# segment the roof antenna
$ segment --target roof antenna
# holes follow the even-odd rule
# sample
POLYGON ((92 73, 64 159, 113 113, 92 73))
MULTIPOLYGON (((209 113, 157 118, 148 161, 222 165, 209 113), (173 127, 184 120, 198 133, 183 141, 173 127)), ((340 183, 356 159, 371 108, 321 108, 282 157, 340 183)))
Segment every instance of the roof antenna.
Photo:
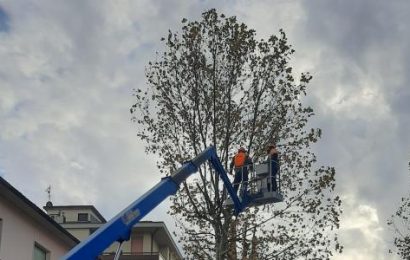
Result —
POLYGON ((51 201, 51 185, 49 185, 45 191, 47 192, 48 198, 48 202, 46 203, 46 207, 52 207, 53 205, 51 201))

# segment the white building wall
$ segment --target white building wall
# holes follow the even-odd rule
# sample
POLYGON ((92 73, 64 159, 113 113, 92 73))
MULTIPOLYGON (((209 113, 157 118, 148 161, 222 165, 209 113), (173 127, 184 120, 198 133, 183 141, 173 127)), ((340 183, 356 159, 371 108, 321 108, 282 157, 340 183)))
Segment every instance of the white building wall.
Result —
POLYGON ((90 215, 94 216, 95 220, 99 218, 94 214, 92 210, 82 210, 74 209, 64 210, 52 209, 48 209, 47 212, 49 215, 52 214, 59 214, 60 212, 65 216, 66 220, 66 222, 78 222, 78 213, 85 213, 89 214, 89 222, 91 219, 90 215))
POLYGON ((144 233, 143 236, 143 252, 151 252, 151 235, 148 233, 144 233))
POLYGON ((0 197, 0 217, 2 220, 2 231, 1 238, 0 259, 5 260, 31 260, 33 256, 34 244, 35 242, 50 251, 50 260, 57 260, 69 251, 70 247, 57 237, 53 235, 28 216, 23 212, 12 205, 2 197, 0 197))
POLYGON ((169 260, 169 257, 170 251, 168 247, 164 247, 159 250, 160 254, 165 260, 169 260))
POLYGON ((89 229, 65 229, 69 232, 75 237, 81 241, 82 241, 87 238, 90 234, 89 229))
POLYGON ((154 239, 153 244, 153 252, 159 252, 159 247, 156 241, 154 239))
POLYGON ((154 252, 159 252, 159 246, 155 240, 156 239, 152 240, 152 234, 150 233, 143 233, 143 252, 154 252), (152 251, 151 250, 151 241, 152 243, 152 251))
MULTIPOLYGON (((66 230, 72 234, 75 237, 81 241, 82 241, 89 237, 90 235, 90 229, 85 227, 86 228, 66 228, 66 230)), ((104 249, 104 253, 109 253, 116 252, 116 251, 118 247, 118 242, 115 242, 109 246, 105 251, 104 249)), ((130 240, 128 241, 124 241, 123 243, 122 250, 125 252, 130 252, 131 250, 131 244, 130 240)))
MULTIPOLYGON (((117 249, 119 244, 118 242, 114 242, 114 243, 110 245, 107 249, 104 250, 104 253, 115 253, 117 249)), ((131 252, 131 243, 129 239, 128 241, 124 241, 122 247, 122 251, 125 252, 131 252)))

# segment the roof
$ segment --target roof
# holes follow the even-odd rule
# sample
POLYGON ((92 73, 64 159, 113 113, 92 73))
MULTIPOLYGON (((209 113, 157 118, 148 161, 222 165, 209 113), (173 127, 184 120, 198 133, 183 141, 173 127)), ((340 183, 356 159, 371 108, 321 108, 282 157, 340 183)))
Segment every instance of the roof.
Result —
POLYGON ((68 244, 73 247, 80 242, 79 240, 69 233, 69 232, 56 222, 43 211, 10 184, 4 178, 0 177, 0 197, 4 197, 12 203, 13 205, 29 215, 30 217, 46 227, 52 232, 58 236, 62 238, 62 240, 68 244))
POLYGON ((53 209, 58 210, 71 209, 86 210, 90 210, 100 219, 102 223, 106 223, 107 222, 106 220, 96 208, 92 205, 59 205, 53 206, 55 205, 49 206, 47 205, 43 207, 45 210, 49 210, 53 209))

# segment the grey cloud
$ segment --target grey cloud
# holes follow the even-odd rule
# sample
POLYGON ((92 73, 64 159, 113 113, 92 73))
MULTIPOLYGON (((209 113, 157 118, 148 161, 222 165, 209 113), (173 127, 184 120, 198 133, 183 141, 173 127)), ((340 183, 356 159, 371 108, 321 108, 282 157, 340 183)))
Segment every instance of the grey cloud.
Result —
MULTIPOLYGON (((0 39, 0 156, 1 174, 38 205, 44 205, 47 198, 44 190, 50 183, 53 188, 52 196, 54 204, 95 204, 108 219, 154 185, 161 178, 155 166, 156 157, 145 155, 142 142, 136 138, 134 125, 130 121, 129 108, 132 103, 132 88, 144 86, 144 67, 150 59, 155 59, 155 51, 161 49, 159 39, 167 33, 168 28, 178 28, 181 20, 180 14, 186 12, 190 15, 199 16, 199 11, 192 14, 184 10, 202 9, 193 5, 186 6, 176 1, 166 8, 166 3, 146 1, 113 2, 81 1, 56 4, 52 1, 32 2, 26 5, 14 0, 5 3, 13 20, 13 34, 9 37, 0 39), (182 11, 170 12, 171 6, 182 11)), ((172 219, 165 214, 169 203, 165 203, 147 217, 152 220, 166 220, 172 228, 172 219)))
MULTIPOLYGON (((408 194, 410 181, 407 164, 410 159, 410 138, 408 134, 410 126, 409 114, 410 110, 410 79, 407 73, 410 69, 410 53, 407 47, 410 43, 409 22, 410 4, 406 1, 312 1, 303 3, 304 14, 290 37, 295 39, 295 45, 299 62, 314 62, 310 69, 314 77, 307 102, 315 108, 317 115, 311 125, 323 128, 323 139, 315 146, 320 162, 336 166, 338 190, 341 194, 348 194, 354 196, 359 204, 372 205, 377 211, 380 221, 378 225, 382 228, 380 246, 386 246, 391 240, 391 232, 387 229, 386 220, 398 206, 401 196, 408 194)), ((342 241, 354 248, 346 249, 353 252, 365 251, 351 242, 352 237, 341 231, 342 241)), ((342 219, 347 219, 352 216, 353 209, 346 209, 342 219)), ((382 258, 391 258, 385 247, 382 258)))
MULTIPOLYGON (((0 173, 37 204, 43 205, 47 198, 44 189, 51 183, 54 187, 53 197, 56 203, 93 203, 109 218, 157 182, 160 177, 155 166, 156 157, 144 155, 143 144, 135 137, 135 126, 130 122, 129 107, 132 103, 132 88, 145 86, 144 67, 163 47, 159 40, 169 30, 179 30, 182 17, 197 19, 204 10, 215 7, 228 15, 236 15, 264 37, 284 27, 297 52, 293 62, 297 70, 308 69, 314 76, 306 103, 313 106, 317 114, 310 126, 323 128, 323 138, 314 146, 320 164, 334 165, 337 170, 337 191, 354 199, 353 205, 345 208, 343 220, 348 221, 355 216, 356 208, 365 205, 372 208, 379 221, 373 227, 382 228, 377 245, 384 248, 372 253, 352 242, 356 234, 367 237, 367 233, 353 229, 341 230, 341 235, 352 254, 367 251, 370 260, 374 256, 387 255, 383 242, 389 240, 389 234, 384 228, 385 220, 398 205, 400 197, 406 194, 409 185, 408 162, 410 158, 409 115, 410 33, 406 33, 410 18, 408 1, 308 1, 279 1, 231 2, 214 1, 71 1, 57 4, 50 0, 27 2, 11 0, 3 2, 4 9, 12 24, 12 31, 3 38, 0 31, 0 161, 0 173)), ((172 222, 166 214, 167 202, 150 215, 150 219, 166 219, 172 228, 172 222)), ((3 21, 0 14, 0 29, 3 21)))
MULTIPOLYGON (((409 34, 403 34, 403 24, 408 24, 410 18, 406 14, 410 6, 407 2, 399 1, 395 2, 373 1, 341 1, 335 2, 315 1, 306 5, 307 22, 305 24, 306 35, 310 35, 319 44, 323 43, 326 51, 335 60, 339 63, 341 70, 334 71, 330 70, 319 75, 318 86, 314 86, 321 92, 333 94, 337 84, 344 96, 348 100, 358 95, 365 88, 373 88, 377 94, 382 97, 361 110, 353 107, 342 114, 330 113, 329 116, 338 118, 339 123, 338 128, 350 128, 349 134, 345 144, 351 144, 348 140, 354 140, 354 134, 366 124, 369 131, 359 139, 364 140, 367 147, 376 144, 373 156, 380 158, 387 158, 381 154, 388 151, 379 148, 387 148, 395 144, 394 139, 399 138, 402 152, 408 150, 409 138, 404 135, 397 136, 397 131, 403 128, 401 124, 407 121, 408 116, 409 92, 407 72, 410 68, 409 63, 410 57, 406 48, 410 42, 409 34), (386 114, 379 114, 379 107, 386 107, 386 114), (355 121, 345 121, 352 116, 356 117, 355 121), (375 131, 376 125, 381 131, 375 131)), ((323 107, 323 99, 319 98, 320 102, 316 104, 323 109, 323 116, 327 116, 325 111, 331 111, 335 109, 323 107)), ((352 146, 350 151, 354 152, 358 148, 352 146)), ((385 164, 383 160, 379 160, 376 164, 385 164)))
POLYGON ((355 60, 359 57, 366 53, 371 46, 387 47, 392 43, 405 37, 402 34, 405 30, 410 9, 407 1, 402 1, 388 2, 379 0, 375 1, 331 1, 316 0, 318 1, 304 2, 304 9, 308 18, 305 24, 308 29, 312 41, 319 40, 333 48, 337 48, 341 54, 349 56, 355 60))
POLYGON ((6 11, 5 11, 1 5, 0 6, 0 33, 5 32, 7 32, 6 33, 10 31, 10 18, 6 11))

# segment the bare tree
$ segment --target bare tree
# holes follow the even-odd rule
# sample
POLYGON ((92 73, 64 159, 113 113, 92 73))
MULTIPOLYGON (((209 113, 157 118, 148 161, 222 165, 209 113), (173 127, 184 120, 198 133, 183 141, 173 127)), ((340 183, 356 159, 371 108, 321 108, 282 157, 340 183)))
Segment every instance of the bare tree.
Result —
POLYGON ((339 225, 341 199, 334 194, 335 182, 335 171, 333 167, 315 166, 316 157, 309 147, 321 137, 321 129, 309 129, 306 125, 313 112, 312 108, 304 106, 301 101, 311 77, 309 73, 304 73, 295 81, 289 61, 294 51, 290 45, 283 30, 265 40, 256 38, 255 31, 238 22, 236 17, 226 17, 213 9, 203 13, 201 20, 189 22, 183 18, 181 33, 170 31, 165 40, 166 50, 156 61, 149 63, 146 72, 148 83, 147 90, 136 89, 135 94, 136 101, 130 110, 138 127, 138 136, 146 142, 146 152, 159 155, 158 167, 163 174, 168 174, 210 145, 215 145, 226 170, 233 154, 240 145, 246 146, 256 162, 263 160, 267 144, 277 143, 280 151, 282 180, 285 203, 249 208, 237 218, 223 204, 227 194, 220 180, 210 166, 201 167, 198 174, 184 183, 181 190, 172 199, 170 214, 174 215, 181 232, 179 238, 189 259, 328 259, 333 253, 342 251, 335 232, 339 225))
MULTIPOLYGON (((406 198, 402 198, 402 203, 395 213, 388 221, 388 225, 392 227, 395 234, 394 241, 395 250, 390 249, 390 253, 397 253, 401 258, 406 260, 410 259, 410 195, 406 198)), ((410 167, 410 162, 409 165, 410 167)))

